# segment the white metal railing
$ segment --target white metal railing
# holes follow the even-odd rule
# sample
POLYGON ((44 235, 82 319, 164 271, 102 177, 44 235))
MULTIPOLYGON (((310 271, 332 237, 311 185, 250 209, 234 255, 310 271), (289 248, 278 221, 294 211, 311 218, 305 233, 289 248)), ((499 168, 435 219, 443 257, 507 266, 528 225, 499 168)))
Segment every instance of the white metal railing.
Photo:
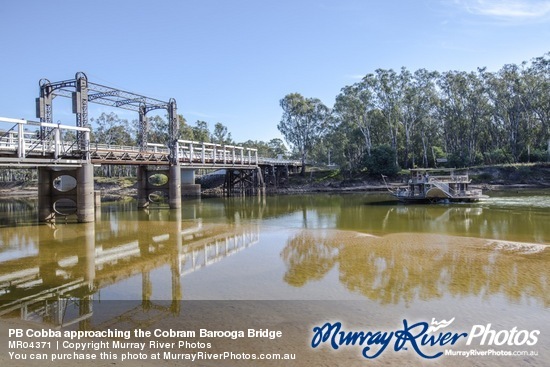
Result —
POLYGON ((74 141, 67 142, 62 139, 62 131, 77 131, 85 133, 84 141, 89 141, 90 128, 87 128, 49 123, 30 121, 23 119, 17 119, 0 117, 0 123, 9 123, 14 125, 6 131, 0 132, 0 150, 7 151, 16 152, 18 158, 25 158, 29 152, 43 153, 53 153, 55 160, 63 154, 78 149, 74 141), (26 126, 31 126, 39 128, 50 128, 49 139, 37 139, 37 131, 25 131, 26 126))
MULTIPOLYGON (((89 142, 90 132, 88 128, 10 118, 0 117, 0 123, 14 124, 10 128, 0 132, 0 152, 4 151, 16 153, 18 158, 25 158, 30 153, 52 154, 55 159, 72 152, 81 151, 83 147, 78 147, 75 141, 63 140, 64 132, 81 132, 85 134, 84 141, 89 142), (40 128, 49 128, 48 139, 39 139, 37 134, 40 128), (29 127, 33 127, 35 131, 29 131, 29 127)), ((297 165, 301 162, 281 159, 258 157, 258 149, 239 146, 218 144, 185 140, 178 140, 178 158, 183 163, 209 165, 247 165, 254 166, 260 164, 284 164, 297 165)), ((139 153, 141 149, 137 146, 92 143, 86 146, 86 150, 92 151, 107 151, 115 153, 139 153)), ((154 153, 169 154, 170 151, 166 145, 150 143, 147 146, 147 153, 154 153)))
POLYGON ((200 142, 185 140, 178 140, 178 155, 179 159, 186 163, 213 164, 227 164, 250 165, 258 165, 258 153, 256 148, 248 148, 240 146, 228 145, 200 142))

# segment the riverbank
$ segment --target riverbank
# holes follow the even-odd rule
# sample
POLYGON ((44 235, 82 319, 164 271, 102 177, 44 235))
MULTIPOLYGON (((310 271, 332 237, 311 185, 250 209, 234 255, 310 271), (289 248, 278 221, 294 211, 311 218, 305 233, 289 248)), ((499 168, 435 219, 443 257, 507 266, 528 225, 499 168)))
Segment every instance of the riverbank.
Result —
MULTIPOLYGON (((386 191, 387 187, 382 178, 372 177, 365 174, 359 174, 351 178, 343 178, 339 171, 324 169, 313 169, 304 176, 296 175, 290 176, 288 180, 275 188, 268 188, 268 193, 281 194, 369 192, 386 191)), ((523 164, 473 167, 468 170, 473 186, 487 191, 496 190, 535 188, 550 188, 550 163, 537 163, 535 164, 523 164)), ((97 177, 95 181, 95 190, 99 190, 103 201, 113 201, 128 200, 137 197, 137 180, 131 177, 113 178, 97 177)), ((37 192, 37 182, 8 182, 0 183, 0 197, 18 197, 35 196, 37 192)), ((389 178, 387 184, 392 187, 396 187, 406 184, 409 174, 403 170, 398 176, 389 178)))
MULTIPOLYGON (((332 170, 309 171, 305 176, 291 176, 288 183, 276 189, 277 193, 301 193, 324 192, 349 192, 372 191, 386 191, 388 186, 395 187, 405 185, 409 178, 409 171, 403 171, 395 177, 386 178, 386 182, 380 177, 374 177, 364 174, 359 174, 352 178, 345 179, 341 177, 338 171, 332 170)), ((524 164, 508 165, 473 167, 467 170, 472 181, 472 187, 489 191, 496 190, 531 188, 550 188, 550 163, 538 163, 534 164, 524 164)))

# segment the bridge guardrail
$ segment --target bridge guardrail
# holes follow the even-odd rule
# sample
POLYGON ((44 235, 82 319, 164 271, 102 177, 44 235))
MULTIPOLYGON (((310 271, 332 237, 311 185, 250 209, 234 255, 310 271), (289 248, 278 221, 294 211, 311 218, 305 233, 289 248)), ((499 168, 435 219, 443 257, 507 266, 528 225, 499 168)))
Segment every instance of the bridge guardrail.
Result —
MULTIPOLYGON (((84 151, 78 145, 76 141, 68 140, 66 132, 83 132, 85 136, 85 141, 89 141, 90 129, 81 127, 0 117, 0 123, 8 123, 14 125, 0 133, 0 152, 9 152, 11 157, 15 156, 19 159, 27 158, 31 154, 57 159, 65 156, 80 157, 88 153, 104 153, 95 155, 102 157, 107 157, 114 162, 121 162, 125 160, 143 160, 143 153, 158 155, 166 157, 170 154, 170 150, 165 144, 147 143, 147 152, 141 152, 139 146, 119 145, 92 143, 86 146, 88 150, 84 151), (37 134, 39 128, 49 128, 47 139, 39 139, 37 134), (28 126, 36 127, 36 131, 27 131, 28 126)), ((287 165, 298 166, 302 164, 298 161, 259 157, 257 149, 240 146, 219 144, 186 140, 178 140, 178 158, 182 164, 190 164, 220 166, 224 165, 255 166, 263 164, 268 165, 287 165)))

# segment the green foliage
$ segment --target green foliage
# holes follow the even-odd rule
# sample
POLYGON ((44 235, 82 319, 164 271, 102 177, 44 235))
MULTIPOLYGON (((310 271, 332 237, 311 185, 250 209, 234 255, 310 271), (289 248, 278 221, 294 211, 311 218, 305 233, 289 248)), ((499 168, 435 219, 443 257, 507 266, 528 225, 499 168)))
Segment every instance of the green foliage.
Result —
POLYGON ((121 119, 114 113, 102 113, 98 118, 89 120, 91 121, 94 132, 92 139, 92 141, 99 144, 120 145, 134 145, 136 142, 132 127, 127 120, 121 119))
POLYGON ((390 146, 386 145, 381 145, 372 149, 370 156, 365 153, 364 160, 364 165, 367 169, 368 174, 372 176, 386 175, 387 176, 394 176, 398 173, 400 169, 396 163, 396 153, 390 146))
POLYGON ((287 158, 289 154, 288 150, 284 144, 281 139, 276 138, 267 142, 256 140, 249 140, 243 143, 237 144, 247 148, 254 148, 258 150, 258 154, 260 157, 273 158, 278 158, 280 154, 283 158, 287 158))
POLYGON ((397 154, 397 162, 405 167, 421 166, 426 167, 434 165, 437 158, 448 157, 448 166, 461 167, 490 163, 546 161, 548 157, 540 148, 547 147, 550 136, 550 52, 542 57, 517 65, 504 65, 498 72, 489 72, 483 67, 474 72, 452 71, 437 73, 421 69, 412 73, 403 67, 400 71, 379 69, 363 78, 360 82, 344 87, 336 98, 333 115, 335 123, 330 135, 335 156, 342 168, 351 172, 360 168, 360 157, 377 145, 388 143, 397 154), (430 147, 445 147, 439 151, 430 147))
POLYGON ((290 144, 300 153, 302 162, 302 174, 305 174, 305 167, 308 155, 326 132, 330 115, 330 111, 319 99, 311 98, 305 98, 297 93, 290 93, 280 100, 280 104, 283 110, 283 114, 280 122, 277 127, 284 137, 286 141, 290 144))
POLYGON ((478 175, 470 175, 471 178, 473 183, 477 184, 482 183, 487 183, 492 181, 493 179, 493 175, 487 172, 484 172, 478 175))
POLYGON ((486 153, 484 159, 484 163, 489 165, 496 164, 501 164, 512 163, 513 159, 511 155, 503 149, 499 148, 497 149, 496 149, 486 153))
POLYGON ((155 175, 151 175, 149 179, 149 183, 155 186, 160 186, 164 185, 168 183, 168 177, 164 174, 153 174, 155 175))
POLYGON ((208 123, 206 121, 198 120, 197 120, 194 127, 192 127, 193 136, 193 140, 195 141, 202 142, 210 142, 210 132, 208 127, 208 123))
POLYGON ((541 149, 533 149, 528 156, 527 151, 526 149, 521 155, 520 158, 520 162, 526 163, 527 162, 545 162, 549 161, 549 156, 548 151, 541 149))
POLYGON ((218 144, 227 144, 229 145, 234 143, 231 137, 231 134, 226 126, 219 122, 217 122, 214 127, 214 131, 211 137, 211 142, 218 144))

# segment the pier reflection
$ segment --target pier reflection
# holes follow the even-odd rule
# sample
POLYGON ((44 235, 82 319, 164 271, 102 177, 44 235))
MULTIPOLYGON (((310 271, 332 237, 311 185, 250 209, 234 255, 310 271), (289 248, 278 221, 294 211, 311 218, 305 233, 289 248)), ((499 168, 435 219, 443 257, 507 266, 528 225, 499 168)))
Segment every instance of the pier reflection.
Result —
POLYGON ((171 289, 171 298, 165 308, 167 312, 178 313, 183 295, 182 277, 222 260, 257 243, 259 239, 258 225, 216 224, 206 224, 196 216, 197 208, 190 204, 185 210, 169 210, 135 211, 129 216, 118 211, 104 212, 102 220, 92 223, 61 225, 22 226, 2 229, 0 233, 2 243, 12 245, 0 247, 0 316, 5 315, 17 316, 23 319, 44 322, 54 326, 66 327, 76 323, 80 329, 87 329, 89 320, 93 313, 94 300, 100 297, 102 289, 135 277, 141 277, 141 295, 138 300, 141 310, 154 308, 153 288, 171 289), (161 267, 169 267, 170 279, 155 280, 150 274, 161 267))

